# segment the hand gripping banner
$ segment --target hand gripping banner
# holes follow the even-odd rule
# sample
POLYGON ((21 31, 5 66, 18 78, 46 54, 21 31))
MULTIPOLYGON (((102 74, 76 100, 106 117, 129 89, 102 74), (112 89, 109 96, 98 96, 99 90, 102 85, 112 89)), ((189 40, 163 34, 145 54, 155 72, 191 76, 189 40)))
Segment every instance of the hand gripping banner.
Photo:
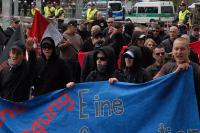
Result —
POLYGON ((187 71, 170 74, 144 84, 139 84, 117 83, 110 85, 107 81, 76 84, 73 90, 65 89, 50 93, 22 103, 15 103, 1 99, 0 100, 0 133, 200 133, 200 122, 198 113, 197 104, 193 80, 192 70, 191 68, 187 71))

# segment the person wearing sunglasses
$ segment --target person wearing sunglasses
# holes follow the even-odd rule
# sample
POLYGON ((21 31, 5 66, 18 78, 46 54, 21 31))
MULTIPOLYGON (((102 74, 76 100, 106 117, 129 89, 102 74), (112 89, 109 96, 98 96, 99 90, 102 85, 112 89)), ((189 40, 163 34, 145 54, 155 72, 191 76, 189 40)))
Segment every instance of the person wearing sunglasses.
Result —
MULTIPOLYGON (((82 82, 88 82, 103 81, 107 80, 112 77, 113 72, 115 71, 116 63, 115 58, 115 54, 113 48, 109 46, 104 46, 95 51, 95 53, 93 55, 95 67, 95 70, 91 71, 84 81, 82 82)), ((68 88, 73 88, 73 87, 75 83, 74 82, 70 82, 65 86, 68 88)))
POLYGON ((115 32, 116 30, 114 27, 114 18, 108 18, 107 21, 107 25, 108 27, 103 30, 103 33, 109 40, 115 32))
POLYGON ((135 46, 130 46, 127 51, 124 52, 123 57, 121 62, 122 62, 121 68, 120 70, 116 70, 113 75, 111 79, 110 77, 109 80, 108 80, 110 84, 114 84, 112 83, 120 81, 121 82, 138 83, 144 83, 152 79, 147 71, 141 67, 140 61, 141 57, 140 50, 139 48, 135 46))
POLYGON ((114 49, 112 47, 108 46, 105 46, 99 49, 94 53, 94 58, 93 56, 95 63, 95 70, 90 72, 86 79, 86 82, 96 81, 100 81, 107 80, 111 77, 115 69, 116 64, 115 57, 114 49))
POLYGON ((150 74, 152 78, 155 76, 164 64, 165 62, 165 53, 166 55, 165 50, 163 46, 164 45, 157 45, 159 46, 155 46, 155 48, 153 50, 153 54, 152 54, 155 61, 153 64, 146 68, 146 69, 150 74))
POLYGON ((152 38, 156 43, 157 44, 159 45, 162 41, 161 37, 160 36, 160 25, 159 24, 155 24, 154 26, 153 24, 152 30, 149 34, 149 36, 148 34, 149 38, 152 38))
POLYGON ((85 56, 83 61, 83 65, 81 71, 81 82, 84 82, 89 73, 95 69, 95 65, 94 58, 93 59, 94 54, 96 51, 98 49, 104 46, 105 44, 105 37, 104 37, 102 32, 100 32, 100 28, 97 24, 95 27, 93 26, 95 28, 99 27, 99 30, 97 30, 93 32, 92 31, 92 35, 89 42, 89 39, 87 44, 87 42, 84 43, 86 44, 82 46, 86 46, 81 49, 86 51, 84 52, 88 52, 85 56))
POLYGON ((48 93, 49 92, 60 89, 65 88, 67 83, 71 81, 72 79, 71 72, 68 67, 67 63, 59 57, 56 51, 55 43, 53 39, 51 37, 47 37, 43 39, 41 43, 41 57, 37 60, 35 62, 35 73, 33 85, 34 87, 32 94, 33 97, 48 93))

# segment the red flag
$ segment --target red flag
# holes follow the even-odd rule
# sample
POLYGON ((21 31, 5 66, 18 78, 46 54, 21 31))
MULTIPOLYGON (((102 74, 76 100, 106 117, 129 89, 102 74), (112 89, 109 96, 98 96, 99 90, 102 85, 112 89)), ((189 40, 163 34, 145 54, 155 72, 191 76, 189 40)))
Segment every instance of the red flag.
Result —
POLYGON ((33 21, 32 27, 29 34, 31 36, 29 37, 37 38, 38 42, 40 42, 43 38, 47 37, 51 37, 54 41, 56 45, 61 41, 62 37, 62 36, 58 30, 53 24, 48 22, 48 20, 44 17, 42 15, 39 11, 36 11, 33 21))
POLYGON ((34 37, 37 38, 39 42, 40 42, 45 31, 49 23, 47 19, 42 16, 39 11, 36 11, 33 21, 32 27, 30 31, 30 37, 34 37))
POLYGON ((200 61, 200 41, 195 41, 197 42, 194 42, 189 45, 191 49, 193 49, 198 55, 200 61))
POLYGON ((88 53, 89 52, 79 52, 78 55, 78 59, 81 69, 82 69, 85 58, 88 53))

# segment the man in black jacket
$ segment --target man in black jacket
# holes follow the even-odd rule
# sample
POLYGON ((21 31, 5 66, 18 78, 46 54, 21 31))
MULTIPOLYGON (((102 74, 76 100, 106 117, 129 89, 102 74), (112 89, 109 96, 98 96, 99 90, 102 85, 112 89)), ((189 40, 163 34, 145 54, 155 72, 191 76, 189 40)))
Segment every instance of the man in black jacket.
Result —
MULTIPOLYGON (((29 99, 29 94, 32 81, 31 61, 29 62, 28 63, 25 59, 24 61, 24 52, 25 54, 23 47, 17 44, 21 44, 21 42, 20 41, 16 41, 14 46, 11 47, 9 54, 9 59, 4 62, 0 65, 0 97, 4 98, 5 99, 13 101, 18 102, 29 99)), ((30 54, 34 54, 34 52, 30 52, 30 54)))
POLYGON ((141 57, 141 53, 139 47, 135 46, 130 46, 127 51, 124 52, 122 60, 122 65, 121 70, 116 70, 113 75, 112 78, 109 79, 109 83, 117 82, 117 81, 133 83, 144 83, 152 79, 150 75, 146 70, 142 68, 140 63, 141 57))
POLYGON ((35 71, 36 71, 35 79, 34 84, 33 96, 37 96, 56 90, 60 89, 65 88, 67 83, 70 81, 71 81, 71 74, 69 69, 65 61, 60 58, 59 57, 56 52, 56 49, 55 44, 53 39, 49 37, 47 37, 43 39, 41 43, 41 49, 42 57, 37 60, 36 65, 35 71))

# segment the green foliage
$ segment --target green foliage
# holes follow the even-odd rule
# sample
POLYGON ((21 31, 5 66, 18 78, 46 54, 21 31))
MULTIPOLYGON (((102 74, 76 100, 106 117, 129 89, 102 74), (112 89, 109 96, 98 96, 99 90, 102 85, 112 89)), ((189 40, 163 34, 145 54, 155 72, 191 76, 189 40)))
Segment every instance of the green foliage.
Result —
POLYGON ((83 0, 84 5, 85 4, 89 2, 91 0, 83 0))

